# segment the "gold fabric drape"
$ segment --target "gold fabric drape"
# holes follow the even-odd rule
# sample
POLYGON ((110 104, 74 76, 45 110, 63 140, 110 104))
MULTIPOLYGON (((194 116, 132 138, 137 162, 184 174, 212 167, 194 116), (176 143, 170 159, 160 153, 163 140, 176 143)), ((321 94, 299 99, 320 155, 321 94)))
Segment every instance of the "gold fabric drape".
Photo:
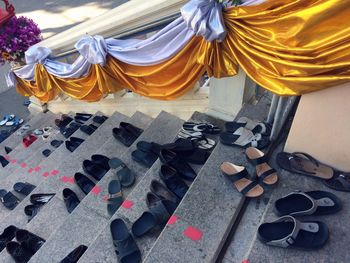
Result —
POLYGON ((195 37, 177 54, 169 60, 154 66, 139 66, 129 65, 109 57, 105 66, 94 65, 87 76, 76 79, 61 79, 49 74, 41 64, 36 67, 35 79, 36 83, 32 83, 18 79, 17 91, 27 96, 34 95, 44 102, 51 100, 61 91, 74 98, 89 101, 96 101, 102 98, 103 94, 117 91, 123 88, 127 88, 141 95, 154 98, 168 100, 179 97, 192 87, 206 70, 210 76, 220 77, 233 76, 237 74, 238 66, 242 67, 251 78, 263 87, 279 95, 298 95, 341 84, 350 80, 350 4, 343 0, 268 0, 264 3, 254 6, 242 6, 226 9, 223 14, 228 33, 226 39, 221 43, 214 42, 208 43, 201 37, 195 37))

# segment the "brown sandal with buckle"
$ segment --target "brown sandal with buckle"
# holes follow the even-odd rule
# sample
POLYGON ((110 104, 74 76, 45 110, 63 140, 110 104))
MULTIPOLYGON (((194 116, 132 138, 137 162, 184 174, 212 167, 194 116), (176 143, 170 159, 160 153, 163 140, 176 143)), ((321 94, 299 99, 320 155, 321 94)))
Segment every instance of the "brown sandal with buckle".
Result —
POLYGON ((258 178, 268 185, 272 185, 276 183, 277 183, 278 179, 277 173, 275 169, 271 168, 266 159, 267 159, 263 152, 258 149, 253 147, 250 147, 246 149, 246 156, 249 162, 256 166, 256 173, 258 178))

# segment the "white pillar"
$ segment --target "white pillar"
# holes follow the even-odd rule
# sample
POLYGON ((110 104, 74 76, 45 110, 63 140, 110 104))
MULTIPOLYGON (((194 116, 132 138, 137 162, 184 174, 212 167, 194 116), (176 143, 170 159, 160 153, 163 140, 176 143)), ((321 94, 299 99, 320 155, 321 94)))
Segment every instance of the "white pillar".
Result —
POLYGON ((213 78, 210 81, 209 103, 209 107, 208 114, 215 117, 220 118, 227 121, 232 121, 242 107, 244 103, 251 100, 255 93, 256 84, 248 77, 242 69, 240 69, 237 75, 233 77, 223 78, 219 79, 213 78))

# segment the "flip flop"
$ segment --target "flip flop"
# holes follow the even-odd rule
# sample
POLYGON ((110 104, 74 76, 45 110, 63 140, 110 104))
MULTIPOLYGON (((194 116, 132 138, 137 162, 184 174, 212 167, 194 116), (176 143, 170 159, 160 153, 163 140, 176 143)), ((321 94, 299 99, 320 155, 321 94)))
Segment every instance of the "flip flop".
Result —
POLYGON ((120 142, 127 147, 129 147, 137 140, 137 136, 136 136, 132 133, 127 130, 126 130, 122 128, 114 128, 113 131, 113 135, 115 139, 116 139, 120 142))
POLYGON ((15 115, 11 114, 13 115, 5 115, 2 121, 0 121, 0 126, 2 126, 6 124, 7 122, 12 121, 15 117, 15 115))
POLYGON ((133 238, 130 234, 123 220, 118 218, 113 220, 110 226, 111 233, 116 254, 119 262, 122 263, 136 263, 141 262, 141 253, 138 247, 133 238))
POLYGON ((172 167, 168 165, 162 165, 160 170, 159 173, 160 177, 170 191, 176 195, 180 200, 184 197, 187 192, 189 188, 187 184, 179 177, 176 170, 172 167))
POLYGON ((133 160, 149 168, 155 163, 158 158, 158 156, 152 152, 144 152, 140 150, 134 150, 131 155, 133 160))
POLYGON ((68 254, 60 263, 77 263, 82 256, 88 248, 88 247, 84 245, 80 245, 68 254))
POLYGON ((9 126, 16 126, 21 125, 24 121, 23 119, 16 117, 15 118, 5 123, 7 124, 4 125, 9 126))
POLYGON ((92 155, 91 159, 93 163, 98 165, 102 167, 106 170, 108 171, 110 168, 109 164, 110 158, 107 157, 103 155, 97 154, 93 155, 92 155))
POLYGON ((281 168, 290 172, 299 174, 319 179, 323 179, 328 180, 333 178, 335 171, 330 167, 321 163, 310 155, 305 153, 299 152, 289 153, 283 152, 277 153, 276 159, 277 163, 281 168))
POLYGON ((183 139, 187 139, 193 141, 198 148, 208 150, 213 148, 216 144, 217 143, 213 140, 205 137, 202 132, 193 132, 187 131, 182 129, 179 133, 178 136, 178 138, 183 139))
POLYGON ((103 116, 96 116, 93 118, 93 122, 100 124, 103 124, 108 118, 109 117, 103 116))
POLYGON ((103 167, 89 160, 84 160, 82 165, 84 172, 91 176, 97 180, 100 181, 108 171, 103 167))
POLYGON ((162 200, 152 193, 148 193, 146 198, 146 202, 149 209, 149 211, 144 212, 134 223, 132 226, 132 232, 135 237, 140 237, 146 234, 152 230, 159 226, 160 227, 164 226, 176 209, 177 206, 178 205, 168 200, 162 200))
POLYGON ((293 248, 307 250, 313 250, 318 249, 325 245, 329 237, 329 231, 327 226, 325 223, 317 221, 312 221, 302 222, 298 220, 291 216, 284 216, 271 223, 264 223, 259 226, 258 231, 258 237, 260 241, 267 245, 280 247, 285 248, 293 248))
POLYGON ((53 140, 52 142, 51 140, 51 144, 50 142, 51 146, 53 146, 55 148, 56 148, 60 147, 63 143, 63 141, 61 140, 53 140))
POLYGON ((121 189, 121 185, 119 180, 113 180, 109 183, 108 188, 108 194, 109 192, 108 199, 107 210, 109 215, 112 216, 113 216, 115 212, 116 212, 123 202, 123 198, 121 189))
POLYGON ((89 179, 89 178, 84 175, 80 173, 76 173, 74 176, 74 178, 76 182, 79 187, 86 195, 95 187, 95 183, 89 179))
POLYGON ((275 213, 279 216, 291 215, 292 216, 302 216, 311 215, 316 216, 332 214, 336 213, 342 209, 341 202, 338 197, 333 194, 329 192, 323 191, 313 191, 307 192, 295 191, 275 201, 274 209, 275 213))
POLYGON ((116 174, 119 180, 121 185, 124 187, 130 187, 135 181, 135 175, 120 159, 116 158, 112 158, 109 162, 109 167, 112 169, 117 169, 116 174))
POLYGON ((30 222, 38 213, 40 209, 41 205, 37 205, 36 203, 36 205, 32 204, 33 205, 29 205, 24 208, 24 212, 28 217, 28 221, 26 222, 30 222))
POLYGON ((245 152, 246 154, 247 160, 255 166, 256 173, 258 178, 264 183, 268 185, 272 185, 276 183, 277 183, 278 179, 277 173, 275 169, 271 168, 269 164, 267 163, 267 159, 264 153, 258 149, 253 147, 248 147, 245 152))
POLYGON ((183 125, 183 129, 189 131, 206 133, 207 134, 217 134, 221 132, 221 129, 218 127, 212 124, 208 123, 201 123, 189 122, 185 122, 183 125))
POLYGON ((323 184, 330 188, 338 191, 349 192, 350 192, 350 173, 346 173, 338 171, 335 171, 334 175, 333 175, 332 179, 326 180, 322 180, 323 184))
POLYGON ((73 122, 67 127, 61 128, 60 131, 63 136, 67 139, 68 138, 75 133, 78 129, 82 127, 80 124, 73 122))
POLYGON ((271 131, 271 125, 267 123, 263 122, 257 121, 252 120, 246 117, 242 117, 237 120, 238 121, 226 122, 225 125, 226 131, 229 132, 233 133, 238 129, 242 127, 246 129, 251 130, 254 134, 259 133, 263 135, 270 135, 271 131))
POLYGON ((6 167, 9 163, 9 161, 5 159, 1 154, 0 157, 0 162, 2 166, 2 167, 6 167))
POLYGON ((10 192, 5 191, 7 190, 1 189, 0 190, 0 200, 6 208, 12 210, 18 205, 20 201, 19 200, 15 195, 10 192))
POLYGON ((75 208, 79 205, 80 201, 76 194, 71 189, 67 188, 66 188, 64 189, 63 189, 62 193, 66 208, 67 208, 68 213, 72 213, 75 208))
POLYGON ((49 157, 52 152, 50 149, 45 149, 42 153, 45 157, 49 157))
POLYGON ((267 136, 263 136, 260 134, 255 134, 251 131, 244 128, 239 128, 233 133, 228 132, 224 132, 220 134, 220 140, 222 144, 230 146, 234 146, 242 148, 253 147, 260 149, 266 148, 269 144, 269 140, 267 136))
POLYGON ((8 154, 12 152, 12 148, 11 148, 7 146, 4 147, 6 154, 8 154))
POLYGON ((17 192, 26 196, 30 194, 36 187, 36 186, 26 182, 25 183, 21 182, 19 182, 14 184, 13 189, 17 192))
POLYGON ((75 137, 71 137, 70 140, 65 142, 66 149, 70 151, 70 152, 74 152, 84 141, 85 140, 75 137))
POLYGON ((234 183, 234 185, 239 192, 246 197, 255 198, 256 198, 260 196, 264 193, 264 189, 259 185, 258 181, 253 181, 249 179, 249 175, 245 167, 241 166, 238 166, 228 162, 225 162, 221 164, 220 168, 222 172, 230 181, 234 183))
POLYGON ((43 205, 49 202, 55 195, 55 193, 47 193, 49 194, 44 193, 42 194, 32 194, 30 197, 30 201, 32 204, 43 205))
POLYGON ((179 204, 179 198, 174 194, 165 186, 163 184, 156 180, 152 180, 151 183, 150 188, 151 192, 155 195, 161 200, 169 200, 173 202, 174 203, 179 204))

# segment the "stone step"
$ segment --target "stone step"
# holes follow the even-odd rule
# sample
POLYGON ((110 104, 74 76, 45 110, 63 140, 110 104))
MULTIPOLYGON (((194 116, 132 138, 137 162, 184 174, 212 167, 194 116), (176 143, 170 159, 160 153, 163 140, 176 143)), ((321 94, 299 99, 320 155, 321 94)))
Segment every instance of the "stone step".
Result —
MULTIPOLYGON (((10 173, 5 177, 0 180, 0 184, 2 188, 10 190, 15 183, 18 182, 25 181, 32 184, 37 185, 42 181, 42 176, 34 176, 42 172, 41 162, 46 159, 41 152, 49 148, 52 152, 52 156, 55 152, 55 151, 61 148, 65 148, 65 144, 63 144, 57 149, 50 144, 52 140, 66 140, 62 134, 59 133, 51 137, 50 140, 44 141, 40 146, 36 145, 36 147, 32 148, 30 153, 28 153, 29 156, 27 157, 25 162, 18 162, 12 166, 17 166, 17 168, 10 173)), ((78 130, 71 136, 79 136, 79 138, 86 139, 88 135, 78 130)), ((4 207, 0 205, 0 214, 3 215, 7 213, 2 213, 3 210, 8 210, 4 207)), ((93 123, 92 118, 85 123, 88 124, 93 123)), ((12 192, 16 195, 21 199, 23 197, 19 194, 12 192)), ((103 114, 97 112, 95 116, 103 114)), ((95 122, 94 124, 98 126, 95 122)))
MULTIPOLYGON (((60 147, 55 152, 42 162, 41 166, 43 167, 42 171, 36 175, 43 181, 32 191, 34 193, 58 193, 54 198, 42 208, 38 215, 29 224, 34 224, 37 219, 40 223, 40 217, 45 217, 46 211, 50 214, 52 218, 51 221, 45 221, 46 223, 50 222, 49 226, 43 227, 39 222, 39 227, 36 233, 44 238, 48 238, 52 231, 57 225, 54 223, 61 224, 62 217, 56 216, 55 210, 57 204, 64 204, 57 196, 59 195, 57 186, 65 184, 60 180, 62 176, 66 175, 70 177, 74 175, 74 173, 80 169, 81 165, 81 159, 87 158, 105 142, 105 135, 114 127, 118 125, 120 121, 126 121, 130 118, 118 113, 115 113, 107 120, 91 135, 86 137, 85 141, 72 153, 66 149, 64 145, 60 147), (48 173, 48 177, 44 175, 48 173)), ((0 221, 0 226, 2 229, 11 224, 13 224, 21 228, 27 228, 27 217, 23 211, 24 207, 30 204, 29 197, 27 197, 3 220, 0 221)), ((11 258, 4 249, 0 254, 0 262, 12 262, 11 258)), ((83 134, 79 129, 74 135, 78 137, 83 137, 83 134)))
MULTIPOLYGON (((159 159, 151 168, 127 197, 128 201, 133 203, 133 205, 129 210, 122 207, 115 213, 101 233, 89 247, 79 262, 116 262, 116 257, 110 233, 110 222, 117 218, 121 218, 125 221, 129 228, 131 228, 132 223, 138 219, 143 212, 147 210, 146 199, 145 201, 146 195, 150 190, 150 184, 152 180, 156 180, 161 181, 159 177, 159 171, 161 164, 159 159)), ((151 234, 149 234, 141 238, 136 239, 138 246, 140 249, 142 254, 145 255, 157 238, 159 231, 156 231, 151 234)), ((191 119, 193 121, 207 121, 215 124, 222 127, 222 122, 213 119, 204 114, 198 113, 194 113, 191 119)), ((191 165, 198 174, 202 166, 200 165, 191 165)), ((166 142, 170 142, 175 139, 176 135, 179 130, 175 131, 177 132, 166 142)), ((213 139, 218 139, 217 136, 209 136, 213 139)))
MULTIPOLYGON (((40 260, 44 259, 48 262, 58 262, 64 258, 70 251, 79 245, 84 244, 88 246, 95 240, 98 235, 105 227, 108 223, 109 216, 101 215, 105 212, 99 207, 106 207, 106 203, 99 201, 101 202, 84 201, 83 199, 84 204, 80 204, 61 226, 46 242, 43 246, 33 257, 30 262, 40 262, 40 260)), ((131 157, 131 152, 135 150, 137 141, 143 140, 154 141, 160 143, 165 143, 174 138, 175 135, 180 128, 183 122, 178 118, 163 111, 142 134, 134 144, 122 155, 117 157, 121 158, 129 168, 136 173, 137 182, 145 175, 148 169, 133 161, 131 157)), ((97 196, 100 200, 103 195, 97 196)), ((91 200, 92 196, 87 196, 91 200)))
MULTIPOLYGON (((248 167, 250 172, 252 167, 248 166, 245 156, 244 149, 218 144, 211 155, 175 212, 171 224, 167 225, 143 262, 155 263, 153 262, 189 262, 193 263, 214 262, 239 212, 244 200, 241 194, 237 192, 229 181, 221 174, 219 166, 223 161, 228 161, 248 167)), ((245 105, 237 117, 244 116, 251 118, 263 120, 267 116, 268 108, 267 98, 263 98, 256 106, 245 105)))
MULTIPOLYGON (((21 142, 22 144, 22 136, 19 136, 15 134, 16 132, 12 134, 2 142, 0 144, 0 155, 6 155, 5 148, 5 146, 9 147, 13 149, 19 145, 21 142)), ((27 124, 31 126, 32 127, 36 127, 38 124, 46 115, 45 113, 39 113, 37 114, 28 116, 27 120, 22 124, 25 125, 27 124)), ((53 113, 49 113, 50 116, 53 113)))

